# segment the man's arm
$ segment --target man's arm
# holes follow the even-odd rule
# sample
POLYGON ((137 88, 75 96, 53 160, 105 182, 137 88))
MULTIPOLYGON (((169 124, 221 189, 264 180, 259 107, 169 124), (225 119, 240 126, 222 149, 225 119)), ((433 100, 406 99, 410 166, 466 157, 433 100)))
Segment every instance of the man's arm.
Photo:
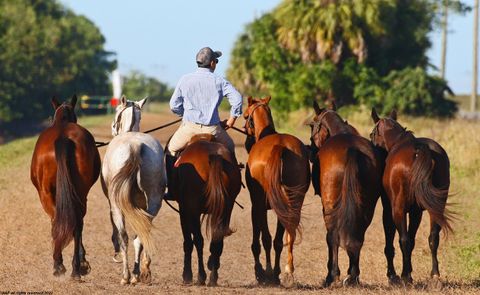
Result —
POLYGON ((236 118, 241 116, 242 114, 242 97, 240 93, 231 84, 228 80, 224 79, 223 88, 223 94, 227 97, 229 102, 231 106, 230 117, 227 122, 226 124, 228 127, 232 127, 235 122, 236 118))
POLYGON ((183 116, 184 110, 183 105, 183 101, 184 99, 182 95, 180 86, 181 82, 181 80, 180 80, 177 85, 173 94, 170 100, 170 107, 171 111, 179 116, 183 116))

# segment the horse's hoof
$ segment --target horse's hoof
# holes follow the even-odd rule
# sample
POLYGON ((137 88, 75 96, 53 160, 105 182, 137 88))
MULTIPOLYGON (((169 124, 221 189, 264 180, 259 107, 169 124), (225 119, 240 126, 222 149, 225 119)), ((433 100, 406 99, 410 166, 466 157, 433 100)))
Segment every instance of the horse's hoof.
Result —
POLYGON ((81 277, 80 274, 76 273, 78 274, 73 274, 72 272, 71 279, 74 281, 79 282, 81 281, 81 277))
POLYGON ((429 280, 428 285, 428 289, 431 290, 438 291, 442 289, 443 285, 438 275, 435 275, 429 280))
POLYGON ((130 279, 130 283, 131 285, 135 285, 140 282, 139 276, 135 274, 133 274, 133 275, 130 279))
POLYGON ((266 276, 265 271, 264 271, 262 266, 260 265, 256 265, 255 268, 255 275, 256 279, 259 284, 265 284, 266 282, 266 276))
POLYGON ((152 280, 151 273, 150 269, 145 271, 142 271, 140 274, 140 281, 145 284, 150 284, 152 280))
POLYGON ((392 286, 397 286, 397 287, 402 285, 402 281, 398 275, 393 275, 388 277, 389 285, 392 286))
POLYGON ((122 263, 123 261, 122 257, 121 256, 120 252, 115 252, 112 258, 115 263, 122 263))
POLYGON ((327 276, 323 285, 324 288, 338 288, 343 286, 343 282, 337 277, 334 279, 330 278, 332 277, 327 276))
POLYGON ((402 279, 403 285, 405 288, 409 288, 413 287, 413 280, 411 276, 412 275, 407 275, 409 276, 402 276, 402 279))
POLYGON ((290 288, 294 287, 295 283, 294 277, 292 273, 286 272, 283 277, 282 283, 285 288, 290 288))
POLYGON ((91 268, 89 262, 85 260, 80 263, 80 275, 84 276, 89 274, 91 270, 91 268))
POLYGON ((343 281, 343 285, 344 287, 357 286, 360 284, 359 279, 359 277, 354 277, 350 275, 348 275, 343 281))
POLYGON ((129 284, 129 279, 127 278, 122 278, 120 283, 122 286, 125 285, 129 284))
POLYGON ((55 269, 53 273, 54 276, 58 277, 64 275, 66 273, 66 269, 63 264, 60 265, 55 267, 55 269))
POLYGON ((210 279, 207 285, 209 287, 216 287, 217 285, 217 281, 211 280, 210 279))

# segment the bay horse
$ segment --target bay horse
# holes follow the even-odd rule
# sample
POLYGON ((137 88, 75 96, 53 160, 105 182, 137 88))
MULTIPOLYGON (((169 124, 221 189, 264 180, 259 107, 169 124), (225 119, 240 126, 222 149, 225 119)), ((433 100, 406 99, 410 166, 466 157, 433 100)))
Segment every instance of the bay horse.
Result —
POLYGON ((392 206, 392 213, 394 222, 399 235, 403 261, 402 279, 405 284, 412 284, 413 280, 411 274, 412 270, 411 255, 415 245, 415 236, 421 221, 423 211, 427 210, 430 216, 430 228, 429 243, 432 259, 432 265, 430 286, 434 288, 440 288, 441 286, 437 255, 437 251, 439 244, 439 234, 442 229, 447 233, 452 232, 450 212, 446 209, 446 205, 450 183, 449 160, 447 153, 437 142, 428 138, 416 138, 411 131, 408 131, 397 122, 397 114, 395 110, 387 117, 381 119, 373 108, 371 116, 375 124, 371 137, 373 144, 385 150, 388 154, 386 160, 383 178, 383 185, 392 206), (409 217, 409 223, 407 228, 407 213, 409 217))
POLYGON ((285 231, 288 248, 288 262, 285 268, 284 286, 291 287, 294 282, 293 248, 300 222, 302 205, 310 182, 310 169, 307 149, 299 139, 291 135, 276 133, 269 104, 271 98, 255 99, 249 96, 247 109, 244 113, 246 134, 248 134, 245 145, 249 155, 246 170, 246 181, 252 204, 252 216, 253 238, 251 248, 255 262, 255 275, 258 283, 267 283, 280 284, 280 256, 284 245, 283 238, 285 231), (277 217, 277 226, 275 238, 273 243, 275 251, 275 264, 272 272, 270 253, 272 245, 272 239, 268 228, 267 213, 268 209, 273 209, 277 217), (266 266, 265 271, 260 261, 260 232, 262 236, 262 242, 265 250, 266 266))
POLYGON ((50 217, 52 225, 51 231, 53 242, 54 276, 60 276, 66 272, 63 262, 62 251, 74 238, 74 252, 72 260, 72 278, 79 281, 82 275, 87 275, 91 269, 86 257, 86 252, 82 241, 83 221, 87 208, 87 196, 90 189, 97 179, 100 173, 100 157, 93 136, 84 128, 77 124, 77 119, 74 109, 78 98, 74 95, 69 103, 65 102, 61 104, 53 97, 51 102, 55 112, 52 125, 41 133, 36 143, 31 162, 31 180, 38 192, 44 210, 50 217))
POLYGON ((146 98, 137 102, 127 100, 124 95, 119 102, 112 125, 112 133, 114 137, 108 146, 103 161, 101 177, 103 190, 108 199, 110 207, 110 214, 113 230, 112 239, 116 253, 120 252, 123 264, 121 284, 135 284, 139 282, 151 283, 150 257, 155 248, 151 235, 152 221, 160 210, 167 183, 166 179, 163 150, 161 144, 151 135, 139 132, 141 116, 141 110, 146 101, 146 98), (134 239, 135 259, 133 277, 130 278, 127 253, 128 247, 128 237, 125 226, 125 220, 131 227, 136 235, 134 239), (142 262, 139 260, 143 250, 142 262))
POLYGON ((210 250, 211 255, 208 259, 207 268, 211 271, 208 286, 217 286, 218 270, 220 266, 220 257, 223 250, 224 238, 233 233, 229 226, 235 200, 241 188, 241 177, 240 170, 235 158, 223 144, 214 142, 214 137, 209 134, 199 134, 192 137, 189 143, 180 155, 172 171, 172 181, 168 186, 174 200, 178 201, 181 225, 184 241, 183 245, 184 255, 183 282, 189 285, 192 281, 192 268, 191 264, 193 244, 196 248, 198 261, 198 285, 204 285, 206 280, 203 258, 203 249, 204 241, 201 231, 201 215, 206 216, 206 228, 211 237, 210 250))
MULTIPOLYGON (((370 141, 360 135, 356 129, 341 118, 336 112, 335 103, 328 109, 322 108, 314 101, 315 116, 311 124, 311 149, 314 155, 312 173, 312 182, 316 194, 321 195, 324 219, 327 231, 326 238, 329 250, 328 271, 324 286, 340 285, 340 272, 338 264, 338 250, 339 246, 345 249, 349 257, 349 264, 348 275, 343 281, 343 285, 351 285, 358 284, 360 272, 359 262, 361 249, 363 245, 365 233, 372 220, 377 201, 382 192, 381 178, 383 173, 384 158, 373 145, 370 141)), ((384 219, 386 227, 394 230, 388 200, 384 197, 384 219)), ((393 243, 393 236, 389 242, 393 243)))

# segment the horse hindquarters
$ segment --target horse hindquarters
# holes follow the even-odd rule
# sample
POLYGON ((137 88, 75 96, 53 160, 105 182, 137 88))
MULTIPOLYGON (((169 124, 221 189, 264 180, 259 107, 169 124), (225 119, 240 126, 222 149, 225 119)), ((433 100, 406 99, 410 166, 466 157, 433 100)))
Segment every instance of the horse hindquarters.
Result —
POLYGON ((52 226, 52 237, 54 241, 54 258, 55 262, 54 266, 55 270, 54 275, 62 275, 65 271, 62 259, 62 251, 74 237, 75 243, 72 265, 72 277, 79 278, 82 271, 85 275, 89 270, 89 266, 84 257, 84 250, 81 244, 81 237, 83 229, 83 217, 86 211, 86 201, 85 196, 79 196, 74 184, 75 179, 72 179, 72 174, 75 168, 73 164, 75 157, 75 143, 71 140, 65 137, 60 137, 55 142, 55 154, 57 165, 56 193, 55 214, 52 226), (81 270, 81 264, 86 270, 81 270), (83 253, 82 258, 80 251, 83 253))

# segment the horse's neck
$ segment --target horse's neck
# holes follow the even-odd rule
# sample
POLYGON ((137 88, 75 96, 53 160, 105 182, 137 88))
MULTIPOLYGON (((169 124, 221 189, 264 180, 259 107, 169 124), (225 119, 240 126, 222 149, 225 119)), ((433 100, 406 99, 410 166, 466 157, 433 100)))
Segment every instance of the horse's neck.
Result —
POLYGON ((352 130, 353 127, 350 126, 345 122, 337 115, 333 116, 329 117, 331 118, 325 118, 327 123, 328 131, 329 129, 330 136, 334 136, 338 134, 355 134, 352 130))
POLYGON ((397 147, 399 145, 408 141, 414 141, 415 139, 414 135, 410 132, 403 129, 399 130, 394 133, 385 136, 385 142, 387 151, 391 151, 397 147))
POLYGON ((268 124, 261 126, 258 127, 256 132, 255 137, 257 140, 257 141, 268 135, 275 134, 277 133, 274 126, 272 122, 269 122, 268 124))

